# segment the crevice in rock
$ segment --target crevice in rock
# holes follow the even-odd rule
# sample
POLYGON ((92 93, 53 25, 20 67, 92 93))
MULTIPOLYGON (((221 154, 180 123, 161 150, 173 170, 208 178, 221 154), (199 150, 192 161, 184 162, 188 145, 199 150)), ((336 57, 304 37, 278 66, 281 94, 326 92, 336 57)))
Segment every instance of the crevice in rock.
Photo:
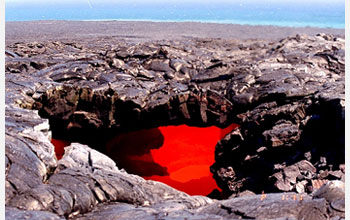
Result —
MULTIPOLYGON (((145 178, 160 181, 181 190, 191 194, 202 194, 207 195, 213 190, 216 185, 210 174, 209 166, 214 162, 214 150, 217 141, 237 126, 233 124, 229 127, 225 129, 220 129, 215 127, 201 128, 189 127, 184 125, 180 126, 167 126, 156 128, 118 134, 106 141, 105 144, 100 144, 100 150, 114 160, 119 168, 124 168, 128 173, 137 174, 145 178)), ((59 140, 53 139, 57 151, 61 152, 63 150, 57 148, 66 146, 57 144, 59 140)), ((89 160, 90 166, 93 167, 92 161, 89 160)))
POLYGON ((11 182, 12 181, 7 180, 7 181, 15 191, 16 193, 18 189, 17 189, 16 185, 11 182))
MULTIPOLYGON (((161 134, 158 129, 158 133, 159 138, 157 138, 157 127, 163 125, 174 125, 187 124, 193 126, 206 127, 213 125, 224 127, 228 125, 231 119, 229 114, 232 104, 227 100, 215 92, 209 91, 197 94, 191 92, 168 97, 164 100, 155 99, 148 107, 144 107, 143 100, 124 100, 121 96, 116 94, 111 88, 107 88, 101 91, 94 91, 88 88, 72 87, 63 86, 63 88, 57 88, 53 90, 49 90, 37 99, 36 103, 32 106, 39 110, 39 114, 43 117, 49 118, 51 128, 53 135, 53 143, 58 141, 56 139, 63 140, 67 143, 76 142, 86 144, 95 149, 110 156, 116 161, 118 166, 125 168, 128 172, 138 174, 145 177, 155 175, 164 176, 169 175, 164 167, 158 165, 152 161, 151 156, 149 162, 141 160, 135 160, 132 162, 143 162, 138 166, 134 164, 130 166, 130 157, 119 156, 123 154, 128 154, 138 157, 147 156, 152 148, 158 148, 162 145, 156 141, 162 142, 161 134), (120 148, 114 146, 110 147, 110 139, 117 143, 123 140, 123 135, 134 132, 134 136, 138 138, 143 133, 137 133, 138 130, 143 131, 148 133, 143 134, 144 138, 148 137, 150 141, 155 142, 150 144, 150 148, 137 146, 129 147, 127 143, 121 144, 120 148), (142 171, 133 170, 134 167, 143 167, 148 173, 142 173, 142 171), (139 149, 132 153, 132 149, 139 149), (149 133, 153 128, 153 134, 149 133)), ((214 149, 216 142, 210 146, 214 149)), ((129 142, 133 139, 129 138, 129 142)))
POLYGON ((5 175, 6 177, 11 166, 12 162, 5 154, 5 175))

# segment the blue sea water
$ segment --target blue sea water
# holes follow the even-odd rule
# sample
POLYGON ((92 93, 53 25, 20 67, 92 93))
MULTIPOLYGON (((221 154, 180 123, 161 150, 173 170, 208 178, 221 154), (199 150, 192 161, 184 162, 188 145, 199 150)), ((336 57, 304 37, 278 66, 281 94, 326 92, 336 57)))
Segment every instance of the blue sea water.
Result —
POLYGON ((292 1, 260 1, 236 0, 211 3, 212 2, 180 1, 157 1, 153 3, 149 1, 113 1, 106 2, 94 0, 90 0, 77 2, 69 2, 65 1, 57 2, 48 0, 44 2, 33 2, 31 3, 18 1, 8 0, 5 5, 5 17, 6 21, 56 20, 119 20, 164 21, 173 21, 180 22, 189 21, 242 24, 259 25, 269 25, 303 27, 320 27, 345 28, 345 2, 332 0, 316 2, 318 0, 292 1))

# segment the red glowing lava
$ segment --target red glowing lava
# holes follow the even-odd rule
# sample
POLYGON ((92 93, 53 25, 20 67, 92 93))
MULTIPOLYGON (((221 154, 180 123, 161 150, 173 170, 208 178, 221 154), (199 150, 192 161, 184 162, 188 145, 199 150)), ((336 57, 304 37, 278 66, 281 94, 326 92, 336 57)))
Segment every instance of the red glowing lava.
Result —
MULTIPOLYGON (((167 184, 177 189, 185 192, 191 195, 207 195, 218 188, 215 181, 212 177, 209 167, 214 163, 215 147, 218 141, 238 126, 237 124, 233 124, 228 127, 223 129, 213 126, 204 128, 194 127, 190 127, 185 125, 177 126, 168 126, 142 130, 119 134, 107 141, 105 146, 107 155, 114 159, 120 168, 125 168, 128 172, 140 175, 146 179, 159 181, 167 184)), ((58 159, 62 157, 64 150, 62 149, 70 143, 52 138, 52 142, 55 146, 55 151, 58 159)))
POLYGON ((177 126, 158 127, 164 136, 164 142, 161 148, 157 149, 151 150, 151 154, 155 162, 162 166, 166 167, 169 174, 168 176, 152 176, 146 178, 163 182, 187 193, 191 195, 208 195, 214 189, 218 189, 215 181, 212 177, 209 167, 214 163, 215 147, 218 141, 235 128, 238 126, 234 124, 224 129, 221 129, 214 126, 205 128, 191 127, 185 125, 177 126))
POLYGON ((65 147, 71 144, 69 143, 71 142, 69 142, 62 140, 54 139, 52 138, 51 142, 55 147, 55 153, 58 160, 61 159, 64 153, 64 147, 65 147))

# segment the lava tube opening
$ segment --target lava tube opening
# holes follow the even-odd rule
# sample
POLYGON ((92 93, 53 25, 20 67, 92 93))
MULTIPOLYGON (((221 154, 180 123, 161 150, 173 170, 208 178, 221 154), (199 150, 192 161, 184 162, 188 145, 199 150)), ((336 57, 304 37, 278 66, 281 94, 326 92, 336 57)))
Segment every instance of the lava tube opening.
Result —
MULTIPOLYGON (((118 134, 106 141, 104 153, 113 159, 119 168, 124 168, 127 172, 139 175, 148 180, 154 180, 159 181, 191 195, 209 195, 213 190, 220 191, 210 171, 210 167, 215 161, 215 147, 217 142, 238 126, 236 123, 222 129, 215 126, 207 127, 193 127, 185 125, 173 126, 163 126, 156 128, 146 129, 118 134)), ((60 140, 52 139, 58 159, 63 153, 64 146, 71 144, 69 142, 60 140)))

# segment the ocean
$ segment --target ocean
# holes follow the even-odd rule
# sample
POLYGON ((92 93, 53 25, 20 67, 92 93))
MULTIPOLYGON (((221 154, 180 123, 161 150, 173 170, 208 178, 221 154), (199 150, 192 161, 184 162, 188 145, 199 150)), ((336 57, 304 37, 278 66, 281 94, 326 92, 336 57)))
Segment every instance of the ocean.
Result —
POLYGON ((244 0, 220 1, 213 3, 209 2, 183 1, 157 1, 153 2, 147 1, 135 1, 124 2, 122 1, 108 2, 94 0, 80 1, 62 1, 58 3, 54 1, 38 2, 29 3, 21 0, 7 0, 5 6, 5 21, 12 21, 54 20, 112 20, 135 21, 153 21, 160 22, 164 21, 183 22, 187 21, 240 24, 259 25, 270 25, 294 27, 310 27, 345 28, 345 2, 341 1, 333 0, 326 1, 322 0, 288 1, 260 1, 244 0))

